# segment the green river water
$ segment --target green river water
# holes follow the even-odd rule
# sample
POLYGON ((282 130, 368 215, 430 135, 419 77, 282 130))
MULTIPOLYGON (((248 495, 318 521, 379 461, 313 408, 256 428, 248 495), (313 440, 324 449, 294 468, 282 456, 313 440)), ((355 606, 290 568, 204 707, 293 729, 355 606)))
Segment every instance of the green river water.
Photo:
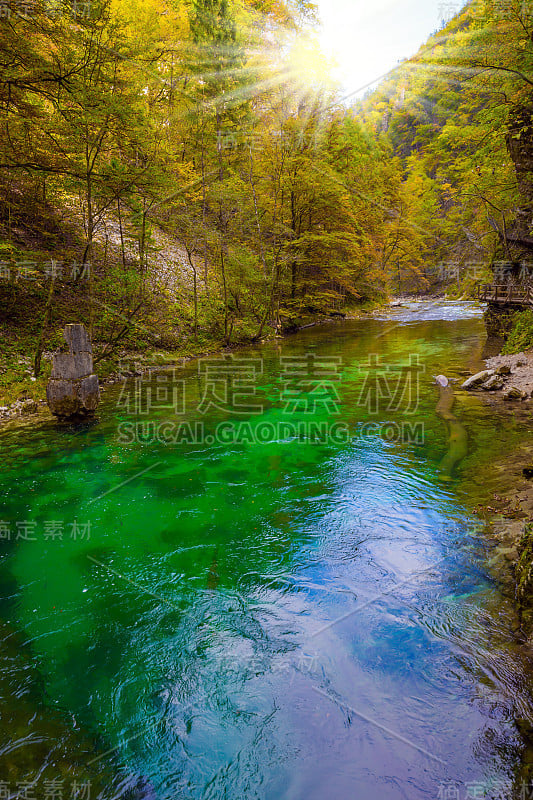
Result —
POLYGON ((462 302, 400 309, 377 318, 328 324, 226 358, 192 362, 177 370, 106 389, 95 422, 74 426, 48 421, 0 431, 2 504, 0 508, 1 698, 0 796, 61 800, 69 797, 260 800, 508 798, 513 796, 523 743, 515 720, 532 718, 530 669, 516 641, 515 611, 486 568, 490 552, 473 509, 490 496, 491 464, 515 446, 533 441, 533 425, 498 416, 474 396, 459 392, 455 412, 468 434, 468 454, 449 476, 441 465, 448 448, 446 425, 434 410, 439 396, 432 375, 456 376, 480 366, 485 337, 480 310, 462 302))

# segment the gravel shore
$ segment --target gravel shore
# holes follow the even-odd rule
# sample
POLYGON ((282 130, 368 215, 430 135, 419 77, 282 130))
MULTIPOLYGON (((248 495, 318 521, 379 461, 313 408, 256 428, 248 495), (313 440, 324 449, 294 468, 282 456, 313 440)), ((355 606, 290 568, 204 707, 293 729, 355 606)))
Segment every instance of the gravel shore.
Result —
POLYGON ((531 399, 533 395, 533 351, 511 355, 500 355, 492 357, 486 360, 486 369, 471 376, 460 387, 470 391, 483 392, 499 395, 506 401, 522 401, 531 399))

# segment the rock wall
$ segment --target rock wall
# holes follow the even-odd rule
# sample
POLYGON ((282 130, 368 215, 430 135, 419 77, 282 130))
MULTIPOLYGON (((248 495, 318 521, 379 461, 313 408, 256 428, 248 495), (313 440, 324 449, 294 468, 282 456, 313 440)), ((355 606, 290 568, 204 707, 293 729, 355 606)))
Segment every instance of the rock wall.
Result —
POLYGON ((50 380, 47 387, 47 401, 52 414, 64 418, 85 416, 94 412, 98 405, 100 399, 99 384, 97 375, 93 373, 93 365, 92 346, 85 327, 80 324, 71 324, 66 326, 64 333, 65 340, 69 347, 69 353, 59 353, 54 356, 50 380))
POLYGON ((488 335, 506 338, 509 334, 512 328, 514 319, 516 314, 520 313, 525 309, 508 306, 504 306, 488 303, 487 309, 484 313, 484 320, 488 335))

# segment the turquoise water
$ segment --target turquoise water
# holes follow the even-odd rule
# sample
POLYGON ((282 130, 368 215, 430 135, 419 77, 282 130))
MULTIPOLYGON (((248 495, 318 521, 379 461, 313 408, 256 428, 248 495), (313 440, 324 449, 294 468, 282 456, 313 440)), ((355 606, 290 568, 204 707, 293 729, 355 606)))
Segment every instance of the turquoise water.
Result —
POLYGON ((74 780, 92 783, 91 797, 272 799, 377 798, 388 800, 460 796, 510 797, 522 743, 514 718, 531 716, 529 677, 515 639, 514 610, 484 569, 488 553, 474 513, 477 472, 532 431, 514 429, 471 397, 459 394, 455 412, 469 431, 469 455, 448 477, 439 466, 448 448, 445 424, 434 412, 438 396, 432 375, 456 375, 480 365, 484 335, 480 311, 463 303, 400 310, 380 318, 320 326, 288 339, 237 353, 233 361, 193 362, 175 372, 107 389, 96 422, 77 426, 48 423, 0 432, 3 539, 0 575, 3 648, 1 773, 14 795, 19 781, 33 781, 36 796, 45 798, 45 781, 61 780, 66 797, 74 780))

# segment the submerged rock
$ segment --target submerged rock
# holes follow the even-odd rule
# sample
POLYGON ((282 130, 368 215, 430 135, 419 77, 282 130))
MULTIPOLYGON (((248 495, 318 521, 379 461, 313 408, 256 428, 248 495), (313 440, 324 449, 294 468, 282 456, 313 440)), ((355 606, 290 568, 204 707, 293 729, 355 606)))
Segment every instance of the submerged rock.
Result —
POLYGON ((54 356, 51 375, 47 388, 47 401, 52 414, 62 418, 85 416, 94 412, 98 405, 100 398, 98 377, 93 372, 93 362, 91 342, 84 326, 80 324, 70 324, 65 327, 64 337, 69 347, 69 353, 59 353, 54 356))
POLYGON ((439 400, 436 406, 436 413, 444 420, 448 430, 448 450, 440 463, 442 477, 447 480, 451 480, 456 464, 466 456, 468 449, 468 440, 466 430, 452 411, 455 400, 452 382, 446 376, 440 375, 435 378, 436 384, 439 388, 439 400))

